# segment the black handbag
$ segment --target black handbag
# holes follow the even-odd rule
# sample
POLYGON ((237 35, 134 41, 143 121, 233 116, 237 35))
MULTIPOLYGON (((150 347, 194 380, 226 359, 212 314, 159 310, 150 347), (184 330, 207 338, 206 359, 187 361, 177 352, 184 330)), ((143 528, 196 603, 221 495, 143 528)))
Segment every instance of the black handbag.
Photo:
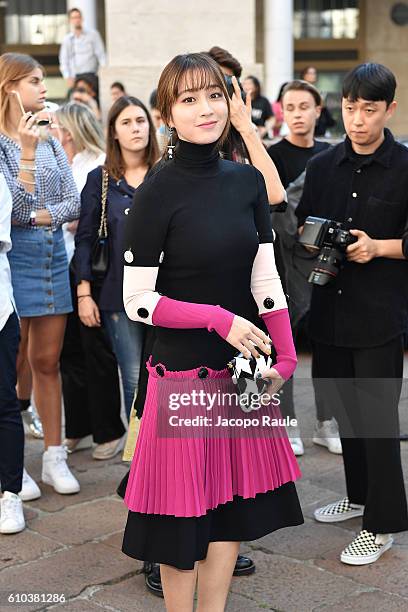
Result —
POLYGON ((102 183, 101 206, 101 212, 100 223, 97 237, 92 248, 91 261, 92 283, 97 286, 102 285, 106 275, 109 265, 109 249, 107 223, 107 199, 109 175, 105 169, 102 169, 102 183))

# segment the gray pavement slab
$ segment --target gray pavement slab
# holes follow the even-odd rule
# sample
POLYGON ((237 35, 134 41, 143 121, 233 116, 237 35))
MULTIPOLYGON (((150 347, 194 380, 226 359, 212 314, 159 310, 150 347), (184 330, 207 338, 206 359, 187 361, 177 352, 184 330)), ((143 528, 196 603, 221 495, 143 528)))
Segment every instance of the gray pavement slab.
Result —
MULTIPOLYGON (((127 511, 115 492, 117 485, 128 469, 119 456, 106 462, 92 460, 91 449, 72 454, 69 464, 82 485, 78 495, 61 496, 40 482, 43 497, 24 505, 27 527, 24 532, 11 536, 0 536, 0 612, 39 610, 60 610, 66 612, 96 612, 101 609, 119 612, 156 612, 165 610, 164 602, 146 591, 140 563, 121 554, 122 537, 127 511), (8 604, 7 597, 11 593, 64 593, 65 601, 61 603, 8 604)), ((251 577, 233 578, 226 612, 253 612, 267 610, 278 612, 370 612, 374 611, 397 612, 408 610, 408 532, 395 535, 395 545, 375 564, 362 567, 346 566, 339 561, 339 554, 361 528, 361 519, 355 519, 334 525, 320 524, 313 520, 314 509, 344 495, 345 491, 342 458, 316 446, 309 435, 305 440, 305 455, 299 459, 302 477, 297 486, 305 518, 305 525, 275 532, 256 541, 242 543, 241 551, 250 554, 256 563, 258 571, 251 577)), ((310 432, 314 428, 315 412, 310 384, 307 392, 297 393, 297 411, 301 427, 310 432)), ((40 481, 42 442, 26 437, 26 467, 35 480, 40 481)), ((404 385, 401 412, 402 430, 408 432, 408 390, 404 385)), ((310 375, 310 357, 301 356, 297 377, 306 378, 310 375)), ((405 474, 408 479, 408 441, 401 448, 405 474)))

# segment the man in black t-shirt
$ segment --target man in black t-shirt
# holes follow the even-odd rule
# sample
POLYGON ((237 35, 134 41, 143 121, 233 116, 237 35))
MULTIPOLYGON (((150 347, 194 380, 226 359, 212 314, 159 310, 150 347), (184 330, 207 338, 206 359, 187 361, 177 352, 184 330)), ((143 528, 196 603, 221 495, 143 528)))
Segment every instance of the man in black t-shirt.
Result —
MULTIPOLYGON (((328 143, 321 142, 314 140, 315 125, 321 111, 321 97, 316 87, 304 81, 296 80, 287 84, 282 95, 282 103, 284 118, 290 133, 279 142, 269 147, 268 152, 275 164, 283 185, 288 191, 289 206, 285 214, 273 215, 273 224, 278 236, 275 247, 280 274, 284 279, 289 301, 293 333, 296 338, 300 323, 305 317, 310 307, 311 287, 307 279, 315 257, 307 252, 294 240, 294 229, 296 222, 294 211, 295 204, 291 197, 293 191, 290 185, 294 183, 298 202, 302 189, 306 165, 313 156, 329 147, 328 143)), ((317 411, 317 419, 313 441, 317 444, 327 447, 329 451, 338 454, 342 452, 337 425, 330 410, 322 405, 317 411)), ((293 379, 290 379, 281 392, 281 408, 284 415, 295 419, 293 396, 293 379)), ((298 456, 305 452, 298 427, 288 427, 288 434, 294 453, 298 456)))

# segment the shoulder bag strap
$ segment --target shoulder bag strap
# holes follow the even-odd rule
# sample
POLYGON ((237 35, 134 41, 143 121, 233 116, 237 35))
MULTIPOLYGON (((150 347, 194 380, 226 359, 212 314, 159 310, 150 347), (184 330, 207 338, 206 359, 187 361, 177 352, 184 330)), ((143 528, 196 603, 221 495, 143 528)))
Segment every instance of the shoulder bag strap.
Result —
POLYGON ((107 198, 108 188, 109 174, 103 167, 102 172, 102 182, 101 205, 101 215, 100 224, 99 228, 98 233, 99 238, 107 238, 108 233, 107 228, 107 198))

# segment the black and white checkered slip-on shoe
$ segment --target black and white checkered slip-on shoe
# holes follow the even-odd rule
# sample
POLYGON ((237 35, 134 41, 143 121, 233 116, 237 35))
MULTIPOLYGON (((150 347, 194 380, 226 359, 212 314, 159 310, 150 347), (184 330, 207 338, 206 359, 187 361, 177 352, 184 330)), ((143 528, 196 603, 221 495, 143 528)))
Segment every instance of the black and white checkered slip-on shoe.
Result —
POLYGON ((362 530, 352 542, 341 552, 340 560, 344 563, 352 565, 361 565, 370 564, 378 560, 383 553, 392 547, 393 539, 390 534, 379 534, 377 535, 366 530, 362 530))
POLYGON ((348 497, 317 509, 314 512, 314 518, 318 521, 327 523, 338 522, 362 516, 364 512, 364 506, 355 504, 350 504, 348 497))

